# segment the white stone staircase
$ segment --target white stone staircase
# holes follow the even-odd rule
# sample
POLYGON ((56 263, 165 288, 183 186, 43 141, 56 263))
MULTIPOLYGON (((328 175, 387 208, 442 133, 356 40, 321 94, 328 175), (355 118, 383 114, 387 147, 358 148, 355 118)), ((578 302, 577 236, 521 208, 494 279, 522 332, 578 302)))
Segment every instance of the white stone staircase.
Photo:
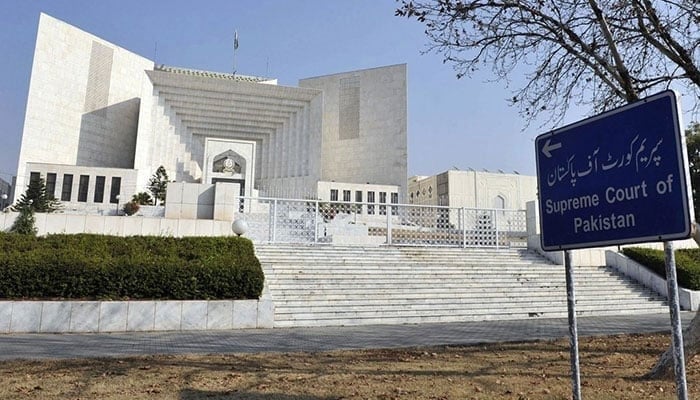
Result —
MULTIPOLYGON (((524 249, 470 249, 448 248, 347 247, 257 244, 256 252, 265 273, 266 285, 275 307, 274 327, 322 326, 419 323, 511 319, 567 317, 565 274, 564 267, 550 263, 542 257, 524 249)), ((577 310, 579 316, 669 312, 663 298, 605 267, 575 267, 577 310)))

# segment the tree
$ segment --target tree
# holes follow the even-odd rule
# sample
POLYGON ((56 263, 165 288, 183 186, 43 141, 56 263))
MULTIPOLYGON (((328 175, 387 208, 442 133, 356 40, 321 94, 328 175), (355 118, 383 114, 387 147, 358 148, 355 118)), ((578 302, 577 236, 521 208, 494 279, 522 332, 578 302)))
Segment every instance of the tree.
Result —
POLYGON ((19 209, 19 215, 18 215, 8 232, 28 235, 36 235, 35 220, 34 213, 32 208, 28 206, 24 206, 19 209))
POLYGON ((20 198, 12 207, 13 211, 21 211, 25 208, 31 208, 32 212, 46 213, 50 213, 58 210, 61 206, 60 202, 51 194, 47 194, 45 184, 43 178, 40 177, 35 179, 31 179, 26 191, 22 194, 20 198))
POLYGON ((700 218, 700 123, 694 122, 689 125, 685 132, 689 164, 690 176, 693 198, 695 219, 700 218))
POLYGON ((148 183, 148 191, 152 194, 154 201, 155 205, 164 205, 165 203, 167 189, 167 185, 169 180, 167 173, 164 167, 161 164, 150 179, 148 183))
MULTIPOLYGON (((459 78, 469 75, 484 65, 489 65, 497 78, 508 82, 517 67, 525 69, 525 84, 515 90, 510 103, 518 107, 526 122, 530 123, 539 115, 546 116, 553 127, 562 121, 567 110, 573 105, 588 107, 592 115, 637 100, 642 97, 670 87, 688 94, 695 100, 694 107, 699 108, 700 86, 700 2, 692 0, 397 0, 400 4, 396 12, 397 16, 415 19, 424 25, 429 44, 427 51, 442 54, 444 63, 452 64, 459 78)), ((700 352, 700 311, 684 333, 685 356, 689 359, 700 352)), ((647 377, 655 378, 669 375, 673 365, 670 347, 647 377)))
POLYGON ((700 71, 698 65, 700 46, 700 3, 695 0, 631 0, 627 1, 575 0, 401 0, 396 15, 415 19, 424 24, 429 43, 427 51, 441 54, 445 63, 452 64, 459 78, 467 76, 485 65, 490 67, 497 78, 508 82, 517 66, 526 71, 526 83, 515 90, 510 103, 517 106, 528 124, 541 114, 554 126, 561 122, 567 110, 574 104, 587 107, 595 114, 638 99, 643 95, 673 87, 697 98, 700 93, 700 71))
POLYGON ((136 203, 140 205, 152 205, 153 203, 153 199, 149 193, 147 192, 140 192, 132 196, 132 202, 136 203))

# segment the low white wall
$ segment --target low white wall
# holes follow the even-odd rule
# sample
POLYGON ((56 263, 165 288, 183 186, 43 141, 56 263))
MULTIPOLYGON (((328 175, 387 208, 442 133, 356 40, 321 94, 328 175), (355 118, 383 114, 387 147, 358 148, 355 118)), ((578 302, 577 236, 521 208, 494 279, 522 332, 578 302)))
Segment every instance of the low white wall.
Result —
POLYGON ((274 305, 268 298, 259 300, 174 301, 0 301, 0 333, 73 333, 98 332, 162 331, 225 330, 255 328, 272 328, 274 323, 274 305))
MULTIPOLYGON (((646 286, 664 297, 668 298, 668 290, 666 280, 644 266, 629 258, 615 251, 606 251, 605 255, 607 265, 614 268, 623 274, 646 286)), ((679 287, 679 299, 680 307, 684 310, 697 311, 700 307, 700 291, 693 291, 679 287)))
MULTIPOLYGON (((149 235, 154 236, 171 236, 175 237, 192 236, 228 236, 233 235, 230 221, 223 221, 195 219, 187 219, 153 218, 138 216, 109 216, 87 215, 74 215, 58 213, 35 213, 35 225, 39 235, 65 233, 69 234, 88 233, 122 236, 149 235)), ((8 231, 19 213, 7 212, 9 213, 0 213, 0 230, 8 231)))

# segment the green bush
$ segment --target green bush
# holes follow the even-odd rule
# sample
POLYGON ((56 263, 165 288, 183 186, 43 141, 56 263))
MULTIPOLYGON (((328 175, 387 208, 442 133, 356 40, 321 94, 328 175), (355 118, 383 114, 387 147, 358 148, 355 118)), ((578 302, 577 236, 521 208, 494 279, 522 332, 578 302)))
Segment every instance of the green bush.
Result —
POLYGON ((134 201, 130 201, 132 202, 125 203, 122 209, 123 213, 128 216, 130 216, 138 212, 140 208, 140 204, 134 201))
POLYGON ((262 291, 264 277, 252 244, 248 239, 236 237, 192 237, 184 238, 135 236, 131 237, 119 237, 87 234, 69 235, 49 235, 45 237, 0 233, 0 298, 19 299, 37 298, 92 299, 258 299, 262 291))
MULTIPOLYGON (((675 251, 675 255, 677 276, 679 286, 692 290, 700 290, 700 249, 680 249, 675 251)), ((631 247, 623 249, 623 253, 628 257, 646 266, 658 275, 665 279, 666 275, 665 268, 665 256, 663 251, 645 248, 631 247)))

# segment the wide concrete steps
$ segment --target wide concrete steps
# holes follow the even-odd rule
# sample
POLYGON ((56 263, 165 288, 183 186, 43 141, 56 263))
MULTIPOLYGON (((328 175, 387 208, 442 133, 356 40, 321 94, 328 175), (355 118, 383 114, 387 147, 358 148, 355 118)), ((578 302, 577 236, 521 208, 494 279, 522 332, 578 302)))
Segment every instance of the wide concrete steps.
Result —
MULTIPOLYGON (((389 248, 378 248, 266 245, 258 245, 256 251, 266 275, 266 284, 275 306, 275 327, 448 322, 505 319, 563 317, 567 315, 565 273, 563 266, 552 264, 535 254, 522 249, 389 248)), ((578 315, 606 315, 668 312, 666 302, 654 293, 604 267, 576 267, 575 272, 577 311, 578 315)))

